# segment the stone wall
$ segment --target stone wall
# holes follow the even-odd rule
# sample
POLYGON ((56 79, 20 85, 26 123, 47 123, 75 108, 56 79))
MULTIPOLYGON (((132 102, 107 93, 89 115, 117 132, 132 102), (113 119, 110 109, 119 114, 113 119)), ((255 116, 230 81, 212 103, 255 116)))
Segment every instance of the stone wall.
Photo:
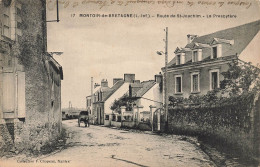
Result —
POLYGON ((168 117, 169 121, 169 132, 172 132, 176 134, 192 135, 196 135, 205 139, 211 143, 221 145, 228 148, 234 152, 243 155, 250 157, 255 157, 259 156, 259 128, 260 130, 259 121, 260 121, 259 116, 259 105, 260 101, 257 96, 252 95, 246 98, 240 98, 235 102, 229 105, 225 104, 208 107, 200 107, 178 108, 170 109, 168 117))
POLYGON ((22 0, 21 14, 22 34, 12 46, 12 56, 18 58, 18 63, 24 67, 25 77, 25 111, 26 109, 25 117, 20 118, 16 117, 13 119, 2 119, 0 129, 1 133, 0 138, 1 146, 5 147, 7 150, 11 148, 18 152, 25 150, 40 151, 46 145, 52 145, 59 136, 61 131, 61 112, 60 108, 61 98, 61 84, 56 79, 60 76, 54 68, 48 64, 47 47, 46 10, 46 0, 22 0), (13 134, 11 134, 7 127, 9 122, 13 127, 13 134))
POLYGON ((122 125, 120 126, 130 128, 135 128, 137 123, 134 121, 122 121, 122 125))

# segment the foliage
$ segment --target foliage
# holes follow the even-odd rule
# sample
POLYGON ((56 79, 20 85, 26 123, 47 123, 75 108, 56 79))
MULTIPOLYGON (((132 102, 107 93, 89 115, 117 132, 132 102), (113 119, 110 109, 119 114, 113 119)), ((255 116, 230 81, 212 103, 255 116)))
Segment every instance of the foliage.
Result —
POLYGON ((123 96, 119 99, 114 100, 114 101, 110 107, 110 109, 114 111, 118 111, 120 114, 120 107, 125 106, 128 111, 131 110, 132 110, 132 105, 133 101, 129 96, 125 95, 123 96))
POLYGON ((248 63, 244 62, 240 62, 236 60, 233 60, 233 62, 228 64, 230 66, 229 67, 228 71, 224 72, 222 72, 223 77, 224 75, 224 79, 225 80, 221 81, 220 86, 222 90, 222 93, 228 92, 230 96, 241 94, 244 92, 250 92, 248 91, 256 92, 260 90, 260 69, 257 67, 253 66, 250 62, 248 63))
POLYGON ((177 107, 186 106, 206 106, 227 105, 234 104, 238 101, 240 101, 240 105, 247 104, 246 99, 253 94, 259 93, 260 87, 260 69, 257 67, 251 65, 251 63, 239 62, 235 59, 233 62, 228 64, 229 68, 227 71, 222 73, 224 80, 220 84, 220 88, 210 91, 208 91, 206 95, 198 96, 200 95, 190 95, 189 98, 177 97, 169 96, 170 106, 174 107, 179 106, 177 107))

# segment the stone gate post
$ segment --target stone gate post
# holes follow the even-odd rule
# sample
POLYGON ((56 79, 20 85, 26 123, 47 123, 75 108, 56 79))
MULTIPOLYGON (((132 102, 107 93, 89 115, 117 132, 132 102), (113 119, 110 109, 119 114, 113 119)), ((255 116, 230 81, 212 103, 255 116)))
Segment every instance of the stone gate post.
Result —
POLYGON ((143 106, 138 106, 138 120, 137 118, 138 124, 141 120, 140 114, 143 110, 143 106))
POLYGON ((150 121, 152 129, 152 132, 154 130, 153 125, 153 116, 156 109, 156 106, 149 105, 151 106, 149 106, 150 108, 150 121))

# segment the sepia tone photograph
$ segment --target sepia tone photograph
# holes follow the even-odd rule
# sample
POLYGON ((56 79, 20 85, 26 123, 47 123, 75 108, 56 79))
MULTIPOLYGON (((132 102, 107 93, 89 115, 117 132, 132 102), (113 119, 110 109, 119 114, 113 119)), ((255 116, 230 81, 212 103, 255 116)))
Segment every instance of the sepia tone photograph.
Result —
POLYGON ((0 0, 0 167, 114 167, 256 167, 260 166, 260 18, 260 0, 254 0, 0 0))

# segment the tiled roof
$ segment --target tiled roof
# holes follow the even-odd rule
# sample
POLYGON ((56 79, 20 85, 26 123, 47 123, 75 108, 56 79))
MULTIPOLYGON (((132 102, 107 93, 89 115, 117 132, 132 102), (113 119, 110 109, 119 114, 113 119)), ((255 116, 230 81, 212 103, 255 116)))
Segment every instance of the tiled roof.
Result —
POLYGON ((173 66, 171 65, 176 65, 176 57, 175 57, 168 63, 168 67, 173 66))
MULTIPOLYGON (((108 87, 104 87, 98 86, 100 87, 96 87, 94 90, 94 94, 97 95, 97 93, 101 91, 102 92, 107 92, 111 90, 112 89, 108 87)), ((91 95, 90 94, 90 96, 91 96, 91 95)))
POLYGON ((196 37, 191 43, 186 45, 185 48, 190 48, 196 43, 210 44, 214 38, 224 40, 234 40, 234 44, 230 50, 228 51, 227 56, 232 55, 240 54, 246 47, 249 43, 259 31, 260 29, 260 20, 253 22, 239 26, 231 28, 230 28, 206 35, 200 36, 201 37, 196 37))
POLYGON ((109 89, 111 90, 108 90, 107 94, 103 97, 103 101, 101 102, 104 102, 116 91, 125 83, 123 82, 125 81, 121 80, 117 82, 109 89))
MULTIPOLYGON (((201 36, 195 37, 191 43, 186 45, 185 47, 186 49, 190 48, 194 48, 194 46, 198 47, 198 48, 207 46, 211 44, 214 41, 222 43, 228 43, 232 45, 232 47, 226 51, 224 56, 230 56, 240 54, 247 46, 250 42, 256 35, 259 32, 260 28, 260 20, 253 22, 235 27, 219 31, 209 34, 201 36)), ((175 57, 168 63, 168 67, 171 67, 178 66, 180 65, 176 65, 176 57, 175 57)), ((184 63, 187 64, 191 64, 188 62, 184 63)), ((208 60, 206 61, 210 61, 212 60, 208 60)), ((204 61, 199 61, 202 62, 204 61)))
POLYGON ((182 64, 178 65, 174 64, 170 66, 169 67, 169 68, 174 67, 182 67, 187 66, 192 64, 195 65, 200 65, 201 63, 213 61, 223 60, 227 61, 228 59, 229 61, 233 59, 237 59, 237 56, 236 55, 232 55, 230 56, 220 57, 216 59, 211 59, 210 56, 205 58, 201 61, 196 62, 192 62, 192 60, 187 61, 185 64, 182 64))
MULTIPOLYGON (((139 90, 143 88, 143 84, 141 83, 131 83, 132 91, 132 95, 135 95, 139 90)), ((128 93, 129 95, 129 92, 128 93)))
POLYGON ((145 81, 141 83, 143 86, 142 88, 138 90, 135 94, 132 95, 136 97, 141 97, 155 85, 157 83, 153 80, 149 80, 151 81, 145 81))

